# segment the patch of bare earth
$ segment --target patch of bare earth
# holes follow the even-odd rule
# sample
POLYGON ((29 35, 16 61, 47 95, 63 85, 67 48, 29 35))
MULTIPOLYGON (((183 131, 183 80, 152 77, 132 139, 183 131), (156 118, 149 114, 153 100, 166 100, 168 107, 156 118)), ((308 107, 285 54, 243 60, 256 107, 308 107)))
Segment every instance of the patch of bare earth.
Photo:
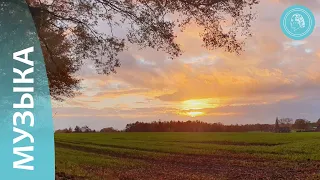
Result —
POLYGON ((179 156, 169 157, 157 160, 149 161, 150 166, 146 168, 140 168, 127 170, 118 174, 119 179, 155 179, 178 180, 182 179, 199 180, 222 179, 291 179, 289 180, 298 179, 316 179, 316 174, 320 173, 320 162, 305 162, 301 163, 295 162, 270 160, 248 157, 226 156, 221 155, 219 156, 179 156))
MULTIPOLYGON (((113 153, 108 155, 116 157, 120 157, 129 162, 138 159, 146 163, 148 166, 141 166, 133 168, 113 169, 108 169, 100 167, 87 167, 84 169, 89 169, 90 174, 95 174, 101 178, 99 179, 104 179, 103 172, 111 173, 115 176, 111 179, 118 180, 204 180, 227 179, 235 180, 248 179, 267 179, 265 180, 281 179, 296 180, 319 179, 320 167, 320 162, 316 161, 295 162, 291 161, 266 159, 253 156, 238 154, 201 155, 184 155, 180 154, 170 155, 161 158, 135 157, 125 156, 113 153)), ((83 152, 89 149, 81 149, 83 152)), ((91 179, 90 176, 84 179, 91 179)), ((101 152, 95 152, 99 153, 108 154, 101 152)))
POLYGON ((55 180, 83 180, 87 178, 83 177, 73 175, 69 175, 63 172, 56 172, 55 176, 55 180))

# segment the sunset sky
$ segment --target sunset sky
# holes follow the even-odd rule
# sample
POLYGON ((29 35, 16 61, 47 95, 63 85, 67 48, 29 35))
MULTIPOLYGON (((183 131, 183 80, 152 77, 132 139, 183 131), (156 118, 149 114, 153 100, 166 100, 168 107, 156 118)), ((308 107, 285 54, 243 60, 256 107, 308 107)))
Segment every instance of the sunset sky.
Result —
MULTIPOLYGON (((83 79, 81 94, 62 103, 53 102, 55 129, 78 125, 86 125, 95 129, 112 126, 119 129, 123 129, 127 123, 138 121, 177 120, 200 120, 208 122, 221 122, 225 124, 266 123, 274 123, 276 117, 304 118, 314 121, 320 118, 320 40, 320 0, 298 0, 294 1, 276 0, 262 0, 254 9, 257 13, 257 18, 252 23, 253 36, 246 41, 245 51, 240 55, 227 53, 222 50, 210 51, 202 47, 202 41, 199 35, 200 29, 193 25, 189 26, 184 33, 178 33, 177 41, 181 46, 184 52, 182 56, 173 60, 169 59, 165 53, 149 49, 140 50, 133 45, 120 55, 121 67, 117 69, 117 73, 106 76, 96 74, 92 65, 87 64, 78 75, 83 79), (281 32, 279 19, 283 12, 289 5, 299 4, 307 6, 313 11, 316 21, 316 27, 312 35, 302 41, 293 41, 289 39, 281 32)), ((124 33, 119 29, 118 34, 124 33)))

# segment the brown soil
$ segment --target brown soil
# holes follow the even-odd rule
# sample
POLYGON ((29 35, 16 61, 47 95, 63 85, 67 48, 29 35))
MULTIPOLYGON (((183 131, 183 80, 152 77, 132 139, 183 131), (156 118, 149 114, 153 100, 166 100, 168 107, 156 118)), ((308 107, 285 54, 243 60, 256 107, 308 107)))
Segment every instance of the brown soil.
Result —
MULTIPOLYGON (((224 154, 205 156, 207 155, 190 155, 174 154, 159 158, 136 157, 113 154, 108 154, 108 155, 121 158, 125 158, 126 161, 133 161, 134 159, 138 159, 146 163, 148 165, 129 169, 126 168, 119 170, 100 168, 102 167, 84 167, 84 169, 91 169, 87 171, 93 173, 100 177, 99 179, 105 179, 103 175, 105 172, 115 175, 110 179, 119 180, 212 180, 219 179, 242 180, 242 179, 249 180, 263 179, 270 180, 285 179, 292 180, 296 179, 301 180, 313 179, 318 180, 320 179, 320 162, 316 161, 312 161, 298 162, 282 160, 275 160, 260 158, 248 155, 232 154, 224 154)), ((61 173, 56 173, 56 180, 71 180, 94 179, 90 177, 83 178, 71 176, 61 173)), ((94 150, 88 148, 76 149, 78 150, 91 152, 94 150)), ((94 152, 100 154, 106 154, 103 152, 94 152)), ((66 148, 72 148, 71 147, 63 146, 66 148)), ((60 147, 63 144, 59 144, 60 147)))

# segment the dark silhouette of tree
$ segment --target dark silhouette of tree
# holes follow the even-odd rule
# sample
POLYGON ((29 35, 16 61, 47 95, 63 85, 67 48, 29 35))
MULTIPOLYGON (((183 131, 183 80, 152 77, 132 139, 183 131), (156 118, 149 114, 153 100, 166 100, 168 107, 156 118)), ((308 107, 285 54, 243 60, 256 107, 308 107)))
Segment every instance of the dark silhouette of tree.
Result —
POLYGON ((320 132, 320 119, 318 119, 318 122, 317 120, 316 124, 317 127, 315 131, 320 132))
POLYGON ((294 120, 290 118, 282 118, 278 120, 279 125, 282 127, 291 127, 294 122, 294 120))
POLYGON ((84 125, 81 129, 81 132, 88 133, 93 132, 93 129, 92 131, 90 127, 89 129, 89 127, 85 125, 85 127, 84 125))
MULTIPOLYGON (((250 23, 254 17, 252 13, 248 10, 258 3, 258 0, 196 0, 135 0, 108 0, 74 1, 56 0, 50 1, 26 0, 35 23, 45 58, 49 80, 50 92, 53 98, 57 100, 62 100, 66 97, 73 97, 79 87, 80 80, 73 75, 75 74, 85 62, 89 61, 93 62, 98 73, 103 74, 107 74, 116 72, 116 67, 120 66, 118 54, 126 48, 128 43, 136 44, 142 48, 149 47, 166 52, 173 58, 178 56, 182 53, 179 44, 176 43, 174 29, 179 27, 182 31, 189 23, 195 23, 203 29, 200 35, 203 40, 203 45, 209 49, 224 48, 226 51, 239 53, 243 50, 244 38, 251 36, 250 29, 250 23), (125 37, 116 36, 115 29, 121 27, 127 30, 125 37), (225 30, 221 24, 227 20, 231 23, 231 28, 225 30), (97 29, 102 23, 109 33, 102 33, 97 29)), ((23 6, 23 0, 14 0, 7 3, 14 3, 18 6, 23 6)))
POLYGON ((106 127, 108 128, 104 128, 99 131, 105 133, 110 132, 119 132, 112 127, 106 127))
POLYGON ((307 130, 309 126, 310 122, 310 121, 303 119, 296 119, 294 125, 293 123, 293 127, 294 129, 303 130, 307 130))
POLYGON ((74 129, 75 134, 76 133, 78 133, 82 132, 80 127, 78 126, 77 125, 74 129))
POLYGON ((55 131, 55 133, 72 133, 73 132, 71 128, 67 128, 69 129, 66 128, 64 129, 60 129, 55 131))
POLYGON ((277 116, 275 123, 275 132, 279 132, 280 129, 278 117, 277 116))

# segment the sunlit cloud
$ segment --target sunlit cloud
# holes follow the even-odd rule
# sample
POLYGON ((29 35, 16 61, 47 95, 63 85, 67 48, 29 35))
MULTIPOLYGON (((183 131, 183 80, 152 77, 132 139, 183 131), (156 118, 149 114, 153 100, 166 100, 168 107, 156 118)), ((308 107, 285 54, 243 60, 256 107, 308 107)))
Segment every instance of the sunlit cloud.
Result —
POLYGON ((188 100, 181 102, 181 107, 180 105, 181 110, 198 110, 206 108, 214 108, 218 106, 219 104, 219 100, 209 99, 190 99, 192 100, 188 100))
POLYGON ((192 111, 188 112, 185 114, 191 117, 195 117, 200 116, 206 114, 203 112, 195 111, 192 111))
MULTIPOLYGON (((115 123, 119 120, 129 122, 138 120, 151 121, 160 119, 167 120, 182 120, 197 119, 210 122, 237 123, 268 123, 273 122, 276 116, 288 116, 293 118, 304 113, 305 118, 315 119, 320 117, 319 111, 315 107, 320 107, 320 75, 319 71, 320 61, 320 49, 319 45, 320 31, 315 31, 308 39, 301 41, 292 41, 286 38, 279 27, 279 18, 284 9, 293 2, 285 0, 271 0, 262 2, 257 8, 257 18, 252 26, 253 36, 247 39, 244 52, 240 55, 228 53, 220 49, 209 51, 202 46, 202 41, 199 35, 200 29, 193 24, 183 32, 177 32, 177 43, 181 44, 184 52, 182 56, 174 60, 169 59, 165 53, 156 51, 149 48, 142 50, 132 45, 128 50, 120 55, 121 66, 116 73, 108 76, 96 75, 91 68, 86 68, 79 76, 84 80, 82 84, 82 94, 61 104, 55 104, 56 117, 66 121, 70 120, 76 124, 78 119, 82 117, 83 122, 88 122, 92 119, 99 119, 99 121, 115 123)), ((312 7, 315 13, 319 13, 320 8, 316 8, 314 1, 308 1, 296 0, 296 2, 312 7)))

